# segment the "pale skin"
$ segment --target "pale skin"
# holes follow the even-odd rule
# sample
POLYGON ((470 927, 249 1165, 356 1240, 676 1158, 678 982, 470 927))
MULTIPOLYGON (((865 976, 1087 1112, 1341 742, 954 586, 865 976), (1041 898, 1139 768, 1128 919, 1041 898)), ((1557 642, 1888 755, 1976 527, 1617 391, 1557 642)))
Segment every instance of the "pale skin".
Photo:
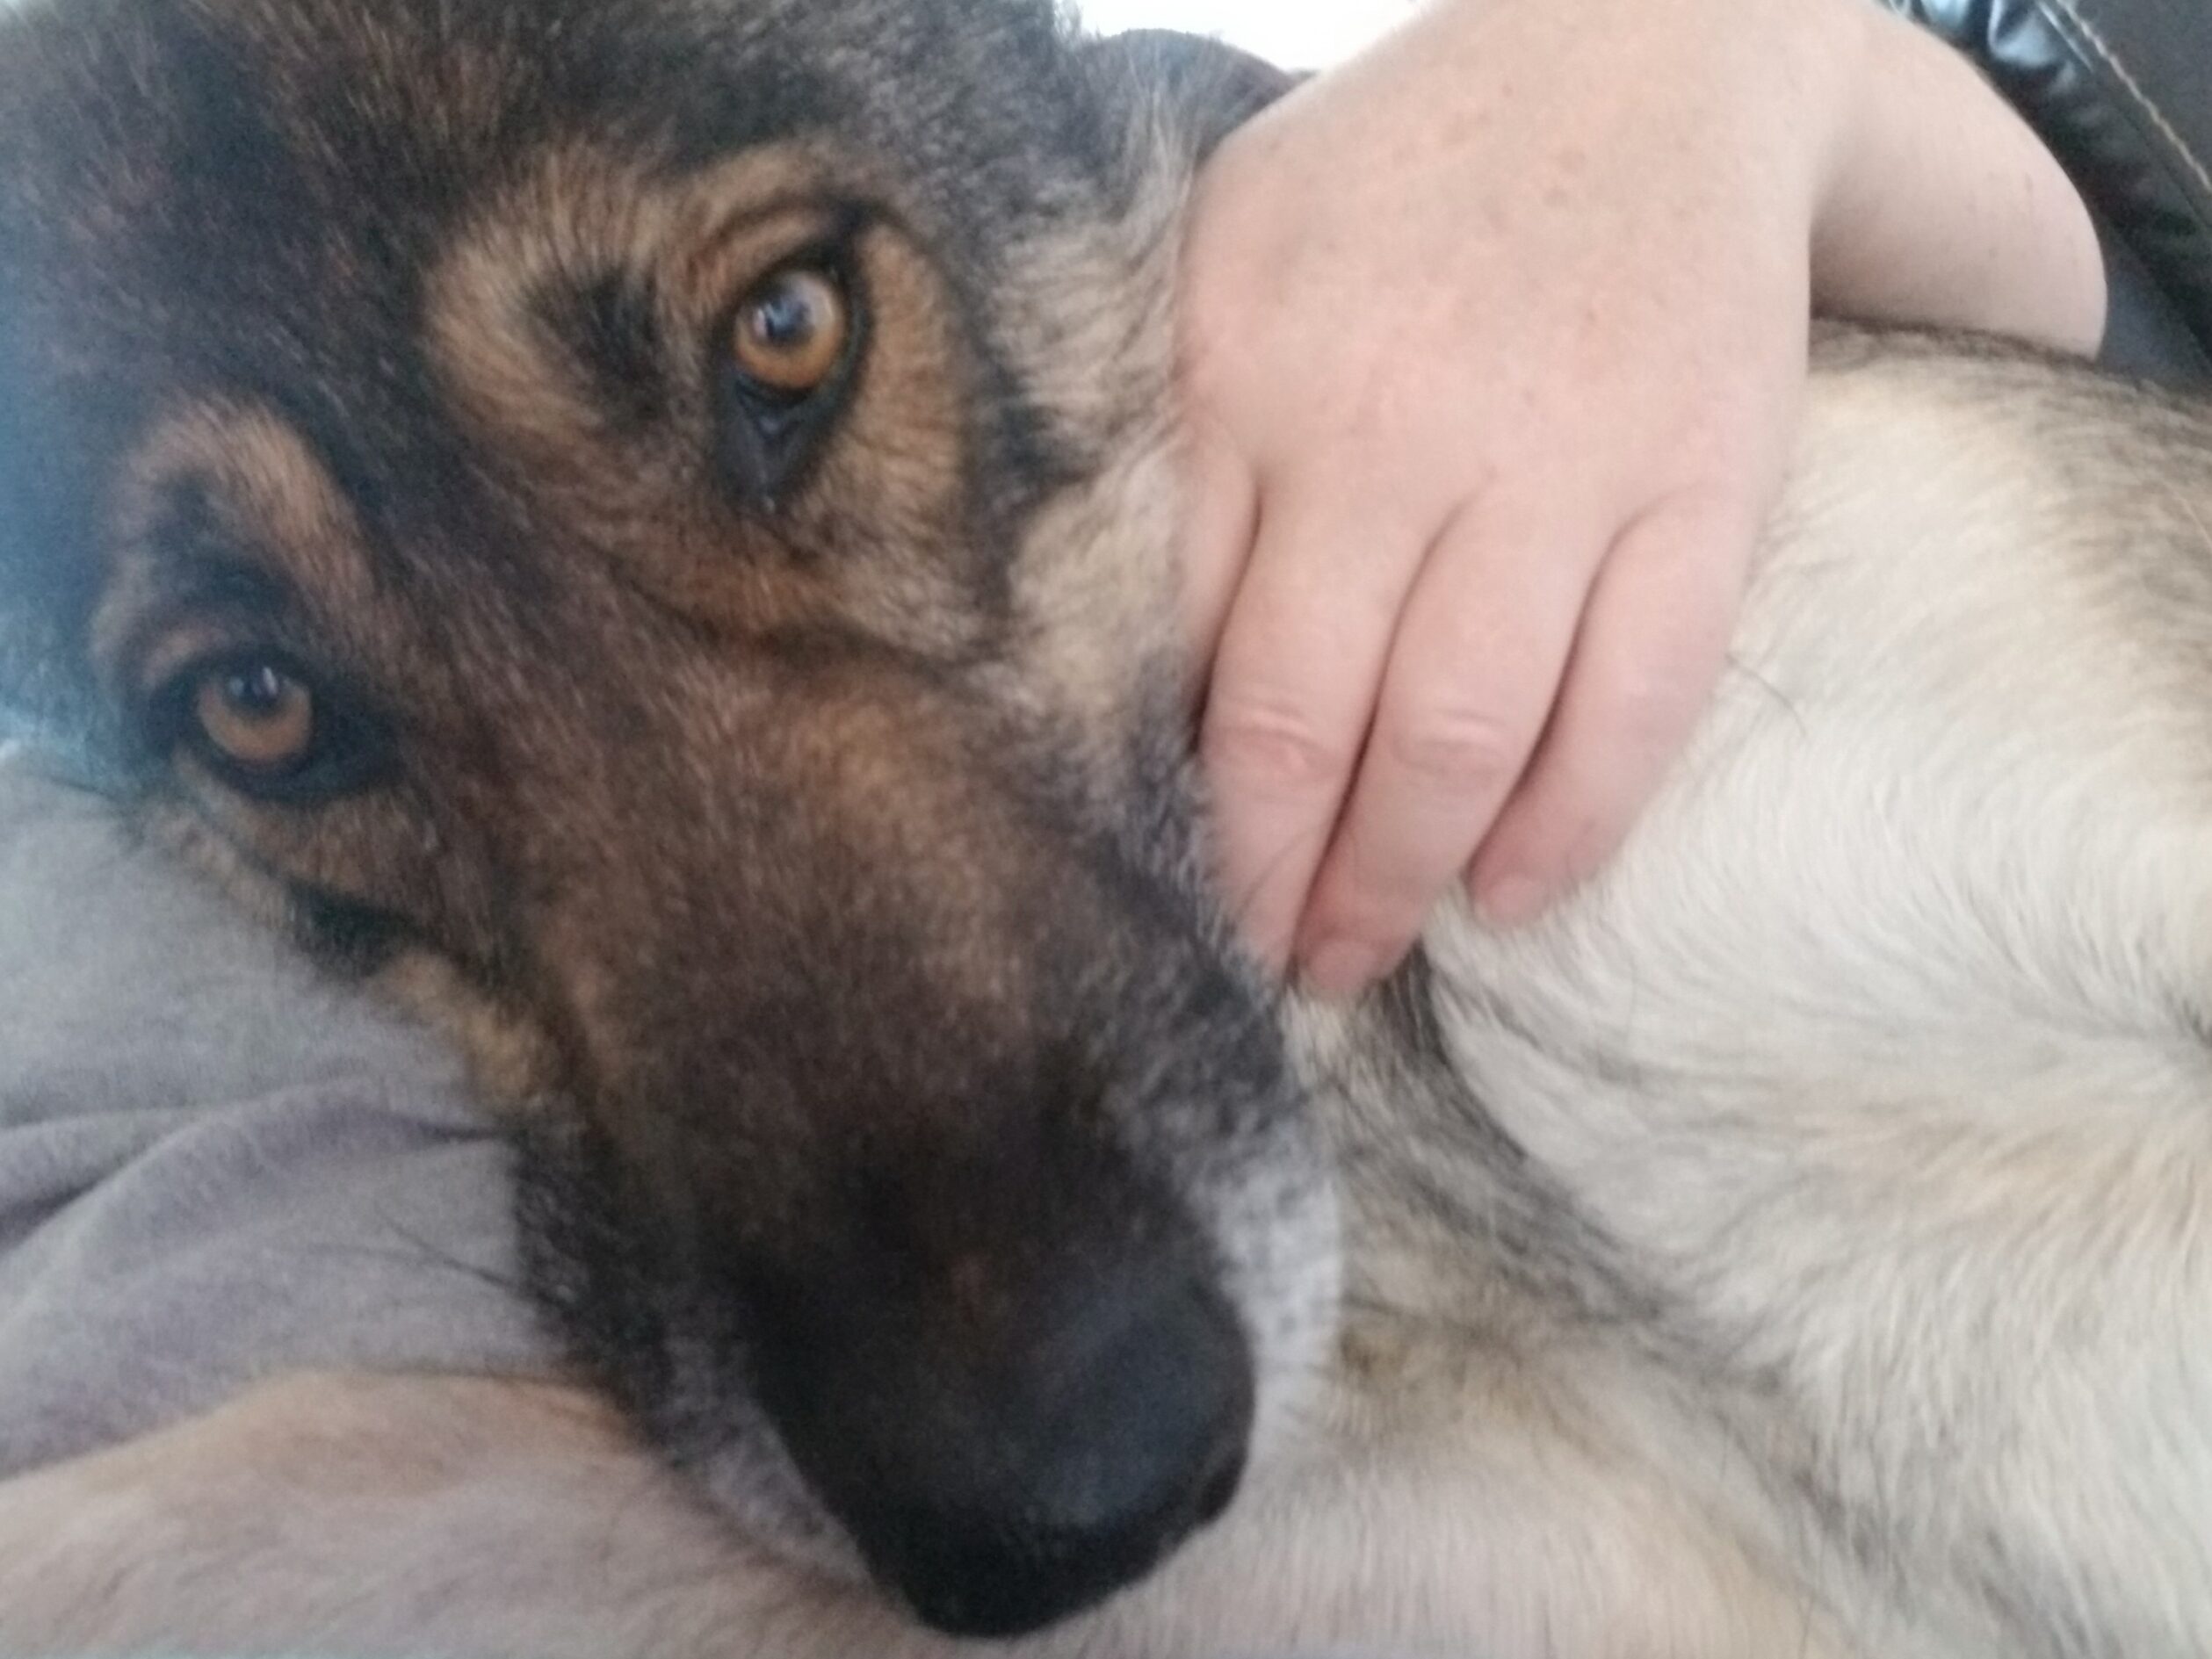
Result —
POLYGON ((1602 864, 1688 737, 1721 672, 1755 537, 1780 481, 1803 388, 1811 314, 1976 328, 2085 353, 2101 338, 2107 296, 2093 227, 2078 194, 2039 141, 1961 58, 1865 0, 1442 0, 1363 56, 1303 86, 1228 140, 1201 177, 1184 268, 1181 369, 1196 487, 1184 555, 1186 614, 1211 666, 1201 731, 1226 885, 1254 949, 1326 995, 1350 995, 1398 963, 1433 902, 1459 879, 1495 925, 1520 924, 1602 864))

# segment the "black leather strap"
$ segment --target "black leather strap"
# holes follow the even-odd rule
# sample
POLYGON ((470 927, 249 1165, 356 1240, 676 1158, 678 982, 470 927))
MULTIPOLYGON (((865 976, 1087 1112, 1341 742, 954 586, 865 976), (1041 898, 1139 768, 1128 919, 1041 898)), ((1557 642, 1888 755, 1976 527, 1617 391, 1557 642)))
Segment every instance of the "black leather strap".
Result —
POLYGON ((2212 379, 2212 0, 1884 0, 1893 10, 1919 20, 1971 56, 2042 135, 2087 197, 2106 237, 2114 302, 2107 360, 2177 379, 2212 379))

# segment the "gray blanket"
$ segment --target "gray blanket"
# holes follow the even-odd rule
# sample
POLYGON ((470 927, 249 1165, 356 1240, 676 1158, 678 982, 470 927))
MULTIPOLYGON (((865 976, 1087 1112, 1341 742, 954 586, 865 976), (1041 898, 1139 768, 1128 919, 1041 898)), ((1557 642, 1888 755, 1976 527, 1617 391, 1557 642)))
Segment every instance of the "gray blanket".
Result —
POLYGON ((130 845, 102 802, 0 756, 0 1476, 112 1443, 209 1408, 257 1377, 302 1367, 545 1372, 552 1358, 514 1295, 502 1143, 467 1108, 452 1068, 426 1040, 368 1006, 319 985, 282 948, 153 853, 130 845))

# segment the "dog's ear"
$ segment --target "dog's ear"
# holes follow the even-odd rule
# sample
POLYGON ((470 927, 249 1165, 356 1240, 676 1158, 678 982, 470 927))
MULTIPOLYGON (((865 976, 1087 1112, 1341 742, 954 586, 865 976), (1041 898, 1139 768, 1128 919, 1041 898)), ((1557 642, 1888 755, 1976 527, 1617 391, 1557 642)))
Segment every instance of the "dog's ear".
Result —
POLYGON ((1160 111, 1191 136, 1200 161, 1233 131, 1305 79, 1216 39, 1172 30, 1138 29, 1094 40, 1087 45, 1093 73, 1112 103, 1160 111))

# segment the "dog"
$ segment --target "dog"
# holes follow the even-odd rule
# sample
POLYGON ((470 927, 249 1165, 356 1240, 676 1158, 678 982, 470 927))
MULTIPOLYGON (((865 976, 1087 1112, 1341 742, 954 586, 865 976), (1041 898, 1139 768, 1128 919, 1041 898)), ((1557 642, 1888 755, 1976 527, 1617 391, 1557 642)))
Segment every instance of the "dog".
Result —
POLYGON ((2212 1651, 2212 409, 1988 343, 1825 334, 1789 482, 1765 539, 1728 680, 1668 786, 1611 868, 1544 921, 1500 934, 1449 900, 1391 983, 1343 1011, 1271 992, 1240 956, 1210 886, 1171 555, 1179 469, 1167 401, 1178 211, 1207 148, 1282 84, 1243 59, 1151 36, 1098 44, 1033 0, 34 0, 0 24, 0 684, 36 740, 97 772, 127 822, 340 977, 446 1032, 512 1128, 529 1288, 576 1378, 278 1375, 208 1415, 0 1485, 0 1648, 789 1659, 998 1652, 1072 1659, 1364 1651, 1522 1658, 2183 1655, 2212 1651))

